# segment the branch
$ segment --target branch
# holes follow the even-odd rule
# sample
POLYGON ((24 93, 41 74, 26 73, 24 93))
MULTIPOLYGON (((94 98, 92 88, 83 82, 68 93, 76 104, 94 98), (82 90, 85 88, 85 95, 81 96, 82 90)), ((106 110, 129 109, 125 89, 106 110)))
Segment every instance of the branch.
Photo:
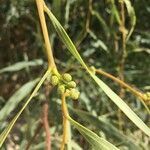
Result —
POLYGON ((52 50, 49 37, 46 23, 45 19, 43 5, 44 7, 44 1, 42 0, 36 0, 37 8, 38 8, 38 12, 40 20, 42 30, 45 42, 45 45, 48 59, 49 67, 50 69, 50 67, 54 68, 56 67, 53 56, 52 51, 52 50))
POLYGON ((67 144, 70 139, 68 138, 70 138, 70 134, 69 130, 70 126, 68 119, 69 115, 66 102, 66 98, 67 94, 65 92, 62 96, 62 105, 63 119, 63 138, 61 146, 61 149, 59 150, 64 150, 65 149, 65 145, 67 144))
POLYGON ((145 101, 149 101, 149 95, 147 94, 142 93, 138 91, 132 87, 121 80, 110 74, 106 72, 99 69, 95 69, 95 73, 101 74, 109 78, 118 83, 123 87, 128 89, 131 93, 140 98, 140 100, 144 106, 147 110, 150 115, 150 111, 148 107, 145 103, 145 101))
POLYGON ((43 126, 45 130, 46 135, 45 138, 46 144, 46 148, 44 149, 48 150, 51 150, 51 139, 49 127, 48 118, 48 112, 49 108, 48 101, 44 101, 42 108, 42 118, 43 126))
POLYGON ((96 69, 96 73, 101 74, 109 78, 118 83, 123 87, 126 88, 135 95, 139 97, 140 98, 145 101, 145 97, 144 97, 143 93, 141 93, 133 88, 129 85, 123 81, 108 73, 99 69, 96 69))
POLYGON ((37 128, 34 133, 33 137, 31 139, 28 143, 25 150, 29 150, 29 149, 31 145, 35 140, 42 128, 43 124, 40 122, 37 128))

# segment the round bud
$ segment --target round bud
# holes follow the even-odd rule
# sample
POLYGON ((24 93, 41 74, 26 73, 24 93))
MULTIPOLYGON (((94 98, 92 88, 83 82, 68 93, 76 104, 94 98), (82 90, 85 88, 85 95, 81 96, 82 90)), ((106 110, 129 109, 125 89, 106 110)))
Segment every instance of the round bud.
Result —
POLYGON ((69 96, 70 96, 70 89, 66 89, 65 93, 69 96))
POLYGON ((70 74, 66 73, 62 75, 63 79, 68 82, 72 80, 72 76, 70 74))
POLYGON ((96 70, 94 66, 91 66, 90 69, 93 74, 97 73, 96 72, 96 70))
POLYGON ((76 87, 76 83, 73 81, 72 81, 68 83, 68 86, 71 88, 75 88, 76 87))
POLYGON ((57 88, 59 94, 61 94, 65 93, 65 86, 63 85, 58 86, 58 90, 57 88))
POLYGON ((75 100, 79 98, 80 92, 79 91, 75 89, 71 89, 70 92, 70 97, 75 100))
POLYGON ((146 93, 149 98, 150 96, 150 92, 148 92, 146 93))
POLYGON ((54 76, 51 77, 51 83, 54 87, 55 86, 59 83, 59 81, 58 77, 54 75, 54 76))
POLYGON ((147 101, 150 101, 150 92, 148 92, 146 93, 147 101))

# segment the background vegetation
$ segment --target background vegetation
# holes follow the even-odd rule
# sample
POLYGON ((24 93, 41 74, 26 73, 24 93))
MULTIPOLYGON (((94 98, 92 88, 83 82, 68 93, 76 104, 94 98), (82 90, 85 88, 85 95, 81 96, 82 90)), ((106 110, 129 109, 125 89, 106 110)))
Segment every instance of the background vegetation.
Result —
MULTIPOLYGON (((132 0, 131 2, 134 8, 136 16, 136 25, 131 37, 126 44, 125 51, 122 34, 123 29, 118 18, 122 14, 120 2, 113 0, 103 0, 99 1, 93 0, 46 0, 49 7, 65 29, 77 47, 79 52, 87 64, 100 68, 113 75, 120 78, 139 90, 146 92, 150 90, 149 80, 150 76, 150 23, 149 19, 150 15, 150 1, 142 0, 132 0)), ((22 105, 22 100, 28 96, 37 82, 37 77, 40 77, 47 68, 47 59, 45 54, 45 49, 37 11, 36 5, 34 0, 27 0, 21 1, 13 0, 9 1, 1 0, 0 5, 0 88, 0 131, 4 128, 9 120, 13 117, 22 105), (3 107, 5 109, 2 114, 3 107)), ((66 47, 61 43, 50 22, 47 22, 56 64, 61 72, 68 72, 71 74, 78 85, 79 90, 81 94, 79 100, 74 102, 69 102, 70 106, 75 109, 69 109, 72 115, 77 121, 103 137, 121 149, 132 149, 125 141, 126 138, 130 139, 141 149, 148 150, 150 145, 150 139, 130 121, 125 116, 108 98, 95 84, 80 66, 74 58, 66 51, 66 47), (122 139, 122 132, 124 135, 122 139)), ((49 104, 49 121, 51 137, 52 149, 59 149, 62 132, 62 118, 60 102, 60 97, 56 92, 55 88, 51 89, 49 82, 47 81, 34 99, 28 106, 16 124, 4 145, 2 149, 27 149, 27 144, 32 149, 44 149, 45 145, 45 133, 41 124, 43 108, 46 100, 49 104)), ((117 83, 101 75, 100 78, 125 100, 125 101, 138 115, 147 124, 149 124, 149 115, 139 99, 126 90, 124 90, 117 83)), ((72 135, 75 149, 91 149, 85 140, 76 130, 72 130, 72 135)), ((134 20, 127 11, 126 6, 124 6, 125 16, 125 31, 133 27, 132 21, 134 20)))

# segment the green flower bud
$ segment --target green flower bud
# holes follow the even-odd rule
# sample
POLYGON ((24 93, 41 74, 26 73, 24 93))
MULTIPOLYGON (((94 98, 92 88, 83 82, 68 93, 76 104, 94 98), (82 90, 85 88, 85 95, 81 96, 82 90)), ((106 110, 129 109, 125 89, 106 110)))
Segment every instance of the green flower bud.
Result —
POLYGON ((76 83, 73 81, 72 81, 68 83, 68 86, 71 88, 75 88, 76 87, 76 83))
POLYGON ((72 76, 70 74, 66 73, 62 75, 63 79, 68 82, 72 80, 72 76))
POLYGON ((149 98, 150 96, 150 92, 148 92, 146 93, 149 98))
POLYGON ((90 69, 93 74, 97 73, 96 72, 96 70, 94 66, 91 66, 90 69))
POLYGON ((70 95, 70 90, 68 89, 66 89, 65 93, 68 95, 70 95))
POLYGON ((55 86, 59 83, 59 81, 58 77, 54 75, 54 76, 51 77, 51 83, 54 87, 55 86))
POLYGON ((75 89, 71 89, 70 92, 70 97, 75 100, 79 98, 80 92, 79 91, 75 89))
POLYGON ((57 88, 59 94, 61 94, 65 93, 65 86, 63 85, 58 86, 58 90, 57 88))
POLYGON ((146 92, 144 95, 146 101, 150 101, 150 92, 146 92))

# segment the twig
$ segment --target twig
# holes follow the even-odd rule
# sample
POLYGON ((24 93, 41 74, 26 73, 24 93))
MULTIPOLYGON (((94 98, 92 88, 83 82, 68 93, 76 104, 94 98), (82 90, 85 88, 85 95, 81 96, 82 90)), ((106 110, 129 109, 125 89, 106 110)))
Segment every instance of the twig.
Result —
POLYGON ((44 126, 46 137, 45 135, 46 147, 45 149, 47 150, 51 150, 51 140, 49 127, 48 118, 48 112, 49 108, 48 101, 44 101, 42 108, 42 116, 43 128, 44 126))
POLYGON ((53 87, 48 84, 50 83, 46 83, 45 88, 45 94, 47 101, 46 99, 43 103, 42 110, 42 114, 43 128, 44 126, 46 137, 45 135, 46 146, 46 150, 51 150, 51 139, 50 130, 48 129, 50 129, 49 125, 48 116, 49 105, 48 101, 49 95, 53 88, 53 87))
MULTIPOLYGON (((121 12, 120 10, 121 20, 120 27, 120 31, 122 34, 122 45, 121 54, 120 59, 121 57, 119 64, 119 77, 123 82, 124 80, 124 67, 126 56, 126 36, 125 21, 125 14, 124 1, 122 0, 120 2, 121 12)), ((122 125, 123 127, 122 122, 121 111, 119 108, 118 112, 118 116, 119 124, 120 129, 122 129, 122 125)), ((122 98, 124 98, 125 94, 125 91, 122 87, 121 85, 120 90, 119 96, 122 98)))
MULTIPOLYGON (((122 34, 122 47, 121 54, 120 58, 121 56, 119 67, 119 77, 123 82, 124 80, 124 67, 126 56, 126 36, 125 21, 125 13, 124 2, 122 1, 120 1, 121 10, 120 14, 121 16, 120 31, 122 34)), ((120 96, 123 97, 124 97, 124 91, 122 87, 120 91, 120 96)))
MULTIPOLYGON (((44 4, 45 6, 44 0, 36 0, 37 8, 38 8, 38 12, 40 20, 42 30, 45 42, 46 49, 48 60, 49 69, 56 68, 56 65, 55 64, 53 55, 50 41, 49 37, 46 23, 44 13, 44 4)), ((43 105, 42 117, 43 125, 43 126, 45 130, 46 136, 45 135, 46 146, 46 150, 50 150, 51 148, 50 133, 49 129, 48 116, 48 112, 49 106, 47 101, 45 101, 43 105)))
POLYGON ((69 115, 66 103, 66 98, 67 94, 65 92, 62 96, 62 105, 63 119, 63 137, 61 146, 60 150, 64 150, 65 146, 68 142, 69 138, 69 132, 68 131, 69 127, 69 123, 68 119, 69 115))
POLYGON ((43 124, 40 122, 37 128, 34 133, 33 137, 31 139, 28 143, 25 149, 25 150, 29 150, 29 149, 31 145, 35 140, 42 128, 43 124))
POLYGON ((136 90, 132 87, 123 81, 108 73, 99 69, 96 69, 96 73, 101 74, 109 78, 118 83, 123 87, 126 88, 135 95, 139 97, 141 99, 145 101, 145 98, 142 92, 141 94, 140 92, 136 90))
POLYGON ((50 69, 50 67, 54 68, 56 67, 53 56, 52 51, 52 50, 49 37, 46 23, 44 13, 44 6, 43 8, 44 4, 44 1, 42 0, 36 0, 37 8, 38 8, 38 12, 40 20, 41 25, 44 38, 45 42, 46 50, 48 59, 49 67, 50 69))
POLYGON ((82 34, 81 32, 81 36, 78 37, 80 37, 78 41, 76 43, 76 47, 80 47, 79 46, 86 37, 88 33, 90 30, 90 24, 92 9, 92 1, 94 0, 89 0, 88 5, 88 10, 86 19, 85 28, 84 27, 82 34))
POLYGON ((140 92, 129 85, 127 84, 123 81, 108 73, 99 69, 95 69, 95 72, 99 74, 101 74, 107 77, 120 84, 122 87, 123 89, 123 87, 126 88, 132 93, 136 96, 140 98, 140 100, 150 115, 150 111, 148 107, 145 103, 145 100, 146 102, 148 98, 144 96, 146 95, 145 94, 140 92))

